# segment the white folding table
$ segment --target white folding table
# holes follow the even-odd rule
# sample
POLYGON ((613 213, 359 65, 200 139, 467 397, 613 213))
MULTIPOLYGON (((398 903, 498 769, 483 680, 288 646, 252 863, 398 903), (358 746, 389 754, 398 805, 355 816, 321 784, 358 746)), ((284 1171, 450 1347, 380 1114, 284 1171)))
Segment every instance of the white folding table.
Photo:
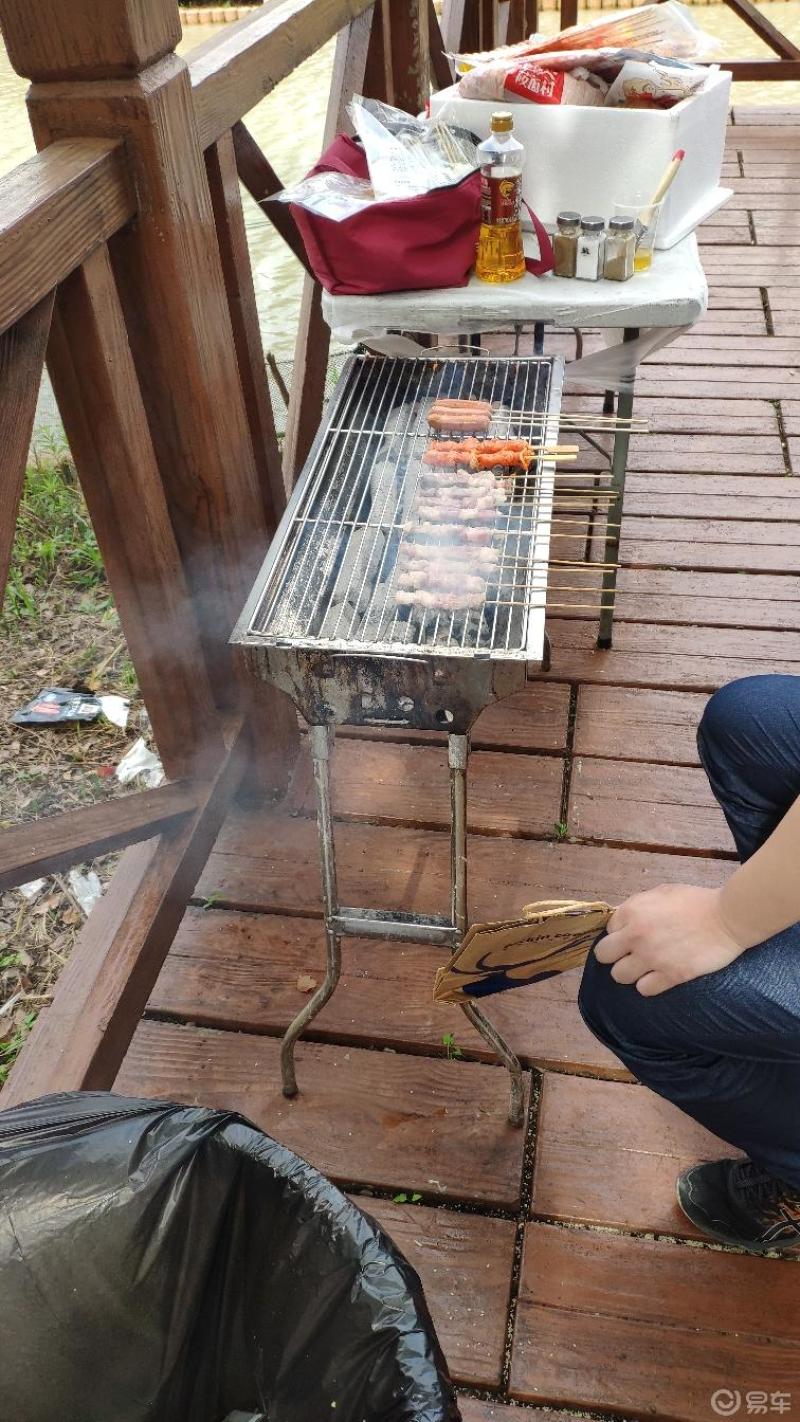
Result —
MULTIPOLYGON (((472 277, 466 287, 362 296, 323 295, 323 313, 334 334, 344 342, 377 340, 392 332, 475 335, 510 327, 517 331, 533 326, 535 346, 540 349, 545 325, 573 329, 593 328, 621 330, 625 342, 635 341, 642 331, 689 327, 702 317, 707 309, 708 291, 694 234, 670 249, 655 251, 651 269, 624 283, 605 281, 590 282, 546 276, 538 278, 529 274, 512 284, 488 285, 472 277)), ((617 514, 606 540, 603 597, 598 643, 602 648, 611 646, 616 570, 630 435, 622 423, 615 432, 610 482, 617 514)), ((618 395, 617 412, 622 422, 630 419, 633 409, 632 381, 618 395)), ((525 242, 535 252, 535 238, 526 236, 525 242)))

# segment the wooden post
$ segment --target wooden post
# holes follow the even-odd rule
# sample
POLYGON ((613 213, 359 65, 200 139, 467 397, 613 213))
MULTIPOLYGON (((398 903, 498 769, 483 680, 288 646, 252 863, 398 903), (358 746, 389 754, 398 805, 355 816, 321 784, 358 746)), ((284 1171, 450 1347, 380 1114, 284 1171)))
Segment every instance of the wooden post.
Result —
POLYGON ((124 137, 139 202, 139 215, 110 245, 114 270, 173 525, 199 620, 216 694, 232 687, 227 637, 249 589, 267 545, 267 525, 240 384, 212 211, 186 65, 169 51, 180 31, 176 0, 75 0, 66 13, 56 0, 45 0, 43 8, 55 11, 51 25, 37 12, 35 27, 27 0, 0 0, 0 20, 17 70, 34 81, 27 100, 38 147, 72 135, 124 137))
MULTIPOLYGON (((288 489, 293 486, 309 452, 319 421, 323 403, 331 333, 321 313, 321 290, 314 278, 306 277, 304 281, 284 444, 283 465, 284 478, 288 489)), ((352 22, 338 36, 323 145, 327 146, 346 123, 346 106, 353 94, 362 90, 374 10, 369 10, 352 22)))
POLYGON ((0 613, 11 561, 17 515, 24 484, 26 467, 53 306, 52 294, 40 302, 18 322, 0 336, 0 428, 3 433, 3 449, 0 455, 0 488, 2 492, 0 511, 0 613))
MULTIPOLYGON (((16 70, 33 81, 27 102, 38 147, 74 135, 123 138, 138 200, 138 216, 108 245, 166 499, 217 702, 227 707, 243 696, 227 640, 267 548, 269 512, 265 507, 240 380, 211 201, 186 64, 171 51, 181 32, 176 0, 72 0, 66 10, 59 0, 40 0, 32 23, 29 0, 0 0, 0 22, 16 70)), ((275 692, 275 723, 291 738, 293 722, 275 692)), ((81 333, 72 330, 66 337, 77 342, 81 333)))

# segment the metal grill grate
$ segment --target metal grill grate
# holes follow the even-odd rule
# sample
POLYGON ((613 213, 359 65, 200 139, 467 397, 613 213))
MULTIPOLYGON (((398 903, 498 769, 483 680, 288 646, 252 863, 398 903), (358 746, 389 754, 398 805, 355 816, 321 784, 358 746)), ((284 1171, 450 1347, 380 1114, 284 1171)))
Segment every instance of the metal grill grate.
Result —
MULTIPOLYGON (((393 655, 411 649, 454 655, 531 656, 542 638, 554 486, 553 464, 539 456, 525 472, 519 471, 498 510, 491 543, 497 558, 481 606, 459 611, 402 606, 396 602, 398 558, 419 489, 423 454, 430 438, 426 414, 435 397, 490 400, 494 413, 489 438, 522 437, 535 444, 556 442, 562 365, 550 358, 487 357, 392 359, 358 355, 348 361, 305 470, 291 500, 262 573, 261 588, 247 635, 264 645, 303 647, 393 655)), ((464 551, 464 573, 471 572, 469 553, 464 551)))

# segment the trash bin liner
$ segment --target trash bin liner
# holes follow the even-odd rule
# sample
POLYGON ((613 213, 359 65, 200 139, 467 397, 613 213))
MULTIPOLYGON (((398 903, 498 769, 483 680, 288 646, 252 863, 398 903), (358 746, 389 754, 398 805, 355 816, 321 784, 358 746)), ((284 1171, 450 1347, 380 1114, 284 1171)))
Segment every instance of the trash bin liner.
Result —
POLYGON ((94 1093, 70 1093, 41 1099, 0 1114, 0 1416, 19 1422, 219 1422, 238 1412, 276 1422, 458 1422, 458 1412, 418 1277, 383 1232, 313 1168, 233 1113, 94 1093))

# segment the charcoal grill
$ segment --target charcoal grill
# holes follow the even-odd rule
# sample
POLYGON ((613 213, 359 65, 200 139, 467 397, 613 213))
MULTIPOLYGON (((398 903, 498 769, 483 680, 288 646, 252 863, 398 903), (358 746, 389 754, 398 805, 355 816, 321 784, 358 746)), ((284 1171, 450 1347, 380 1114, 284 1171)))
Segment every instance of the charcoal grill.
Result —
MULTIPOLYGON (((554 462, 541 454, 509 483, 491 541, 497 557, 480 606, 459 610, 401 606, 396 602, 398 557, 421 476, 422 456, 430 436, 425 415, 436 397, 488 399, 494 408, 491 437, 523 437, 536 446, 556 444, 564 363, 558 358, 489 357, 389 359, 357 354, 347 361, 309 456, 232 639, 242 649, 252 672, 288 693, 307 722, 316 791, 327 949, 326 979, 284 1035, 281 1060, 285 1095, 297 1094, 293 1044, 334 992, 341 971, 340 938, 346 934, 456 946, 467 928, 466 783, 470 727, 486 705, 523 688, 529 669, 540 670, 546 662, 545 605, 555 482, 554 462), (451 913, 446 917, 340 906, 337 888, 329 764, 336 725, 446 732, 451 791, 451 913)), ((510 1120, 519 1125, 523 1115, 522 1073, 516 1056, 473 1001, 462 1010, 511 1072, 510 1120)))

